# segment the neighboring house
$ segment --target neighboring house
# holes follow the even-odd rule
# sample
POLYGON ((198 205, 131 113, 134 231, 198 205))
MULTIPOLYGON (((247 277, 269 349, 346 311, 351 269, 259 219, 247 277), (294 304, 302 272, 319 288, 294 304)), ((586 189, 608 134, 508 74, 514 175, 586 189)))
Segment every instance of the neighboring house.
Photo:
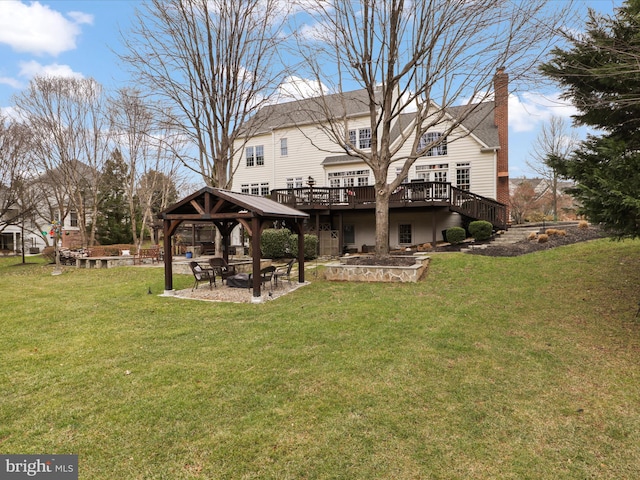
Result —
MULTIPOLYGON (((25 232, 25 243, 29 248, 36 247, 41 250, 47 246, 54 246, 54 237, 50 234, 53 223, 61 222, 61 234, 59 246, 66 248, 78 248, 83 246, 80 230, 84 224, 72 200, 70 192, 79 192, 83 185, 94 180, 95 172, 92 168, 82 162, 74 160, 64 168, 59 167, 42 174, 33 183, 33 187, 40 190, 37 212, 29 222, 30 226, 25 232)), ((84 198, 85 203, 90 201, 84 198)))
POLYGON ((24 246, 26 252, 33 251, 32 248, 40 247, 40 243, 32 233, 37 227, 31 219, 32 213, 24 214, 25 210, 21 210, 10 193, 13 193, 6 187, 0 185, 0 253, 5 254, 21 253, 22 249, 24 235, 24 246))
MULTIPOLYGON (((320 235, 320 255, 336 255, 343 251, 362 251, 375 244, 375 207, 372 171, 362 160, 341 151, 318 126, 319 110, 340 112, 345 110, 349 121, 349 135, 352 143, 366 149, 371 141, 366 92, 362 90, 348 93, 267 106, 255 115, 251 138, 240 139, 236 145, 242 156, 234 160, 238 166, 233 179, 234 190, 257 195, 270 195, 276 201, 290 205, 311 215, 307 229, 320 235)), ((464 220, 487 219, 498 228, 506 228, 508 193, 508 75, 498 71, 495 81, 496 100, 476 105, 473 114, 439 146, 429 150, 414 163, 404 184, 391 198, 389 213, 389 244, 392 250, 442 240, 442 231, 450 227, 462 225, 464 220)), ((394 127, 396 138, 409 128, 412 114, 405 114, 394 127)), ((448 108, 446 122, 459 115, 467 107, 448 108)), ((444 124, 426 133, 427 137, 440 135, 446 128, 444 124)), ((391 180, 400 169, 392 166, 388 174, 391 180)), ((405 144, 408 151, 411 140, 405 144)))

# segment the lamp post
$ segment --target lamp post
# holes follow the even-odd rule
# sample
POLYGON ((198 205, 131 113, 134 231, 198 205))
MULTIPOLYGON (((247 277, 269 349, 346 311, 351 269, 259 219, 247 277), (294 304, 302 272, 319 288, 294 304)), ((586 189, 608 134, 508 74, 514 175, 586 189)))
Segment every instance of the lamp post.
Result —
POLYGON ((308 184, 310 190, 309 193, 309 203, 312 203, 313 199, 313 188, 315 184, 316 183, 314 178, 310 176, 309 176, 307 180, 307 186, 308 184))

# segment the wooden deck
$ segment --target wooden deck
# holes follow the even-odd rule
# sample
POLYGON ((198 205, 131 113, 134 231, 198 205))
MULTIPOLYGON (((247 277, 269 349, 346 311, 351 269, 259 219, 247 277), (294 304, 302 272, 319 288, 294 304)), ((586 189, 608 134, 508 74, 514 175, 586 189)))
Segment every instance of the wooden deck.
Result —
MULTIPOLYGON (((451 210, 476 220, 487 220, 497 228, 507 228, 507 206, 495 200, 460 189, 448 183, 440 182, 412 182, 401 185, 392 195, 389 204, 390 210, 408 208, 441 207, 447 207, 451 210)), ((375 192, 373 186, 352 187, 306 187, 290 189, 277 189, 272 191, 271 198, 276 201, 302 211, 317 210, 338 210, 375 209, 375 192)))

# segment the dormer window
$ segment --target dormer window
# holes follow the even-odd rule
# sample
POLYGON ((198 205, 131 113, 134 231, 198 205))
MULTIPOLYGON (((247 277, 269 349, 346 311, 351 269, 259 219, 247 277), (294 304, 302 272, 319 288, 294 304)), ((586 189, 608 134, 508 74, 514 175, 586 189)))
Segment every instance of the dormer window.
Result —
POLYGON ((418 151, 421 155, 430 156, 443 156, 447 155, 447 139, 445 136, 443 139, 443 134, 439 132, 426 132, 421 138, 418 147, 418 151), (441 142, 437 145, 427 149, 427 146, 437 141, 441 142))

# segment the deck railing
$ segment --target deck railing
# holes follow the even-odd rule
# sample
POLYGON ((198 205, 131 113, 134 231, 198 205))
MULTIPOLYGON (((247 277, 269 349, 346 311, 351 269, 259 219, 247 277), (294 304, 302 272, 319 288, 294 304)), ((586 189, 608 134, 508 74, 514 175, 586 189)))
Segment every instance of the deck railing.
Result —
MULTIPOLYGON (((451 185, 445 182, 425 182, 404 183, 390 196, 390 207, 435 205, 447 205, 454 211, 475 219, 488 221, 498 228, 505 228, 507 211, 506 206, 492 199, 478 195, 451 185)), ((336 209, 372 207, 375 202, 375 193, 374 186, 337 187, 304 187, 289 189, 276 189, 271 192, 271 198, 275 201, 302 210, 322 208, 336 209)))

